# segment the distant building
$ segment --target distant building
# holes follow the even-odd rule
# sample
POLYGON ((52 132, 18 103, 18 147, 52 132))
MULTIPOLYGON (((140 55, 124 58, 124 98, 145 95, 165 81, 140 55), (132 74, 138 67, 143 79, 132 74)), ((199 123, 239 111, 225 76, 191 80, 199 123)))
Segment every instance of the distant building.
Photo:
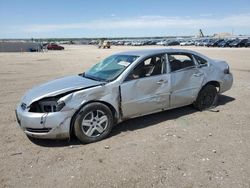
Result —
POLYGON ((0 41, 0 52, 26 52, 37 51, 41 51, 42 49, 42 47, 40 43, 30 42, 20 42, 14 41, 16 42, 12 41, 0 41))
POLYGON ((215 38, 225 38, 232 37, 232 34, 227 32, 224 32, 220 33, 216 33, 212 36, 215 38))

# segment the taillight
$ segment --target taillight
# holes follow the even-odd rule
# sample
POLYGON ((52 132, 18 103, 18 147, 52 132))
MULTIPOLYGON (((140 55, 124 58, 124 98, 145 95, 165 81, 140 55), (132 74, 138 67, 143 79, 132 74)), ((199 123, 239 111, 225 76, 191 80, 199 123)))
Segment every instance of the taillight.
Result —
POLYGON ((228 65, 227 67, 224 71, 225 74, 230 74, 230 69, 228 65))

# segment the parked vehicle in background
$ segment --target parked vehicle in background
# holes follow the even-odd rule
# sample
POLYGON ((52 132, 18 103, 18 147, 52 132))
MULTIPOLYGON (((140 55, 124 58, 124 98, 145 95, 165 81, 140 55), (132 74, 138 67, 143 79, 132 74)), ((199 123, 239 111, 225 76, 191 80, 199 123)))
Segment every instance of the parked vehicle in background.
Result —
POLYGON ((162 46, 166 44, 168 42, 164 40, 158 42, 155 44, 159 45, 163 45, 162 46))
POLYGON ((188 40, 190 41, 186 41, 180 42, 180 46, 188 46, 196 44, 193 42, 195 41, 188 40))
POLYGON ((141 41, 134 41, 130 44, 133 46, 142 46, 143 44, 143 42, 141 41))
POLYGON ((128 46, 132 44, 132 42, 130 41, 128 41, 123 44, 126 46, 128 46))
POLYGON ((106 39, 103 43, 102 47, 105 48, 110 48, 111 47, 111 43, 107 40, 106 39))
POLYGON ((225 40, 219 43, 218 46, 219 47, 229 47, 229 44, 233 42, 235 39, 225 39, 225 40))
POLYGON ((104 48, 102 49, 108 48, 108 50, 111 46, 111 42, 107 40, 102 41, 104 40, 100 40, 98 44, 98 48, 104 48))
POLYGON ((250 40, 248 38, 248 41, 245 45, 245 47, 250 47, 250 40))
POLYGON ((17 106, 16 113, 17 121, 22 129, 28 136, 38 138, 49 138, 53 139, 62 138, 67 138, 74 134, 82 143, 89 143, 101 140, 108 136, 111 130, 114 125, 128 119, 165 110, 176 108, 192 104, 199 110, 204 110, 213 107, 216 103, 219 94, 225 92, 231 88, 233 81, 233 76, 230 71, 229 66, 224 60, 214 60, 194 51, 179 49, 151 49, 145 50, 123 52, 110 56, 94 66, 82 74, 70 76, 55 80, 35 87, 27 92, 17 106))
POLYGON ((206 39, 204 40, 203 40, 201 44, 203 44, 200 46, 206 46, 214 39, 206 39))
POLYGON ((153 40, 152 40, 148 42, 148 45, 156 45, 157 41, 153 40))
POLYGON ((204 40, 199 40, 195 41, 195 44, 193 45, 198 46, 203 46, 203 41, 206 41, 204 40))
POLYGON ((125 42, 123 41, 119 41, 115 44, 120 45, 124 45, 125 42))
POLYGON ((248 39, 239 39, 237 40, 236 40, 228 45, 231 47, 245 47, 245 46, 248 41, 248 39))
POLYGON ((96 40, 92 40, 88 43, 92 45, 97 45, 99 42, 96 40))
POLYGON ((233 47, 237 44, 239 43, 240 39, 237 38, 234 40, 230 43, 229 42, 229 47, 233 47))
POLYGON ((64 50, 64 47, 56 44, 54 43, 50 43, 52 44, 48 44, 47 47, 48 50, 64 50))
POLYGON ((162 45, 167 46, 174 46, 179 45, 181 44, 177 41, 168 41, 162 45))
POLYGON ((223 41, 223 39, 213 39, 215 40, 211 40, 207 45, 207 47, 217 47, 219 43, 223 41))
POLYGON ((98 45, 99 48, 110 48, 111 45, 115 45, 136 46, 154 45, 169 46, 173 46, 177 45, 184 46, 189 46, 193 45, 197 46, 218 47, 243 47, 248 45, 246 43, 250 40, 248 39, 236 39, 228 38, 220 39, 211 37, 197 38, 190 37, 188 38, 173 37, 171 38, 165 38, 157 39, 159 38, 151 39, 146 38, 132 39, 113 39, 108 41, 103 39, 99 40, 91 40, 84 44, 94 44, 98 45))

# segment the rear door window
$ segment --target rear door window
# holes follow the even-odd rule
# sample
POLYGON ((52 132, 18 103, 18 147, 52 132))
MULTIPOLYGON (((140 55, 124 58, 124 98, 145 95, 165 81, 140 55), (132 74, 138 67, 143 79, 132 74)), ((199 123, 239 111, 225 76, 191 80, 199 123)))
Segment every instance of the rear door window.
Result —
POLYGON ((170 67, 172 72, 175 71, 183 69, 190 67, 194 67, 195 65, 195 63, 194 62, 191 54, 177 53, 170 53, 169 55, 168 53, 168 58, 170 67))

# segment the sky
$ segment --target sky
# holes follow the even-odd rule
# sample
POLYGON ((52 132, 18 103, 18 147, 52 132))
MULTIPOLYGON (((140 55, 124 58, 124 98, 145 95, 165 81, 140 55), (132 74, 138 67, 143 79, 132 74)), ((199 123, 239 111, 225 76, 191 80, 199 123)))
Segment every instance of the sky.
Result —
POLYGON ((205 35, 211 35, 215 33, 226 32, 235 34, 250 35, 250 0, 159 0, 84 0, 44 0, 40 1, 32 0, 0 0, 0 38, 74 38, 109 37, 140 37, 163 36, 174 36, 194 35, 198 34, 198 29, 202 29, 205 35))

